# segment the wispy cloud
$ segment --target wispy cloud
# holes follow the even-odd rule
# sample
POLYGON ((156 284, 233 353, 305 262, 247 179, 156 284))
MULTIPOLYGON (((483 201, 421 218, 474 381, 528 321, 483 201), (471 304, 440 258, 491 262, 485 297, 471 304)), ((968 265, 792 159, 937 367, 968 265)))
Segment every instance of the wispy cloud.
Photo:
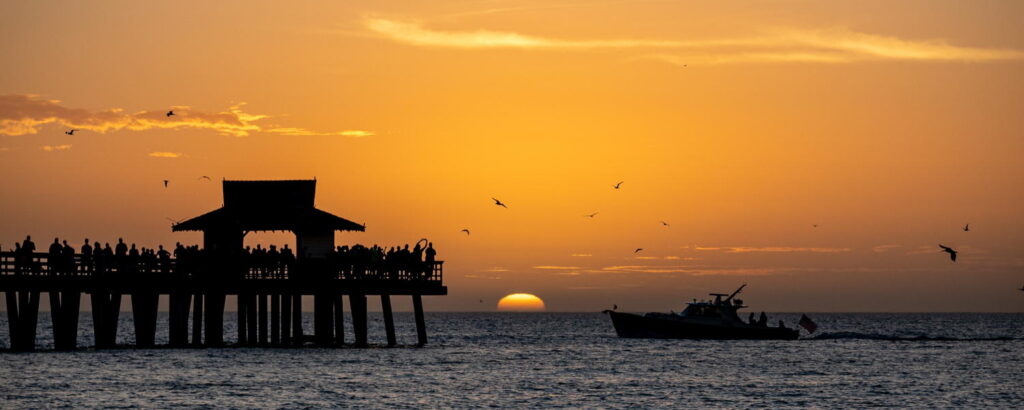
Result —
POLYGON ((841 253, 854 251, 853 249, 845 247, 840 248, 834 247, 787 247, 772 246, 768 247, 695 247, 694 249, 698 251, 721 251, 731 253, 822 253, 841 253))
POLYGON ((902 245, 888 244, 886 245, 882 245, 874 246, 872 249, 873 252, 878 253, 884 253, 894 249, 902 247, 900 246, 902 245))
POLYGON ((716 267, 671 266, 641 265, 618 265, 614 266, 603 267, 598 270, 589 270, 588 273, 627 273, 650 274, 684 274, 694 276, 729 275, 757 275, 757 276, 783 273, 786 269, 770 268, 738 268, 716 267))
POLYGON ((350 130, 324 132, 295 127, 283 127, 260 125, 259 121, 267 119, 269 115, 248 113, 242 110, 243 104, 236 105, 223 112, 210 113, 193 109, 187 106, 172 106, 175 115, 167 116, 165 110, 141 111, 130 114, 119 108, 97 111, 63 106, 59 100, 45 99, 35 95, 13 94, 0 96, 0 135, 16 136, 39 133, 41 126, 55 123, 78 130, 103 133, 123 130, 140 131, 155 129, 207 129, 223 135, 242 137, 255 133, 266 133, 293 136, 329 136, 362 137, 373 135, 372 131, 350 130))
POLYGON ((813 247, 812 247, 730 247, 725 249, 726 252, 735 253, 799 253, 803 252, 808 253, 838 253, 851 252, 852 248, 813 247))
POLYGON ((48 145, 40 146, 42 150, 47 152, 64 151, 69 150, 73 147, 72 146, 71 144, 65 144, 61 145, 48 145))
POLYGON ((577 270, 582 268, 575 266, 564 266, 544 265, 539 266, 533 266, 532 269, 549 270, 577 270))
POLYGON ((6 152, 11 150, 7 147, 0 147, 0 152, 6 152))
POLYGON ((569 256, 573 257, 591 257, 594 255, 587 253, 574 253, 569 256))
POLYGON ((362 22, 367 29, 380 36, 398 42, 417 46, 471 49, 499 49, 504 48, 550 50, 592 50, 603 49, 646 50, 649 54, 640 57, 654 59, 680 65, 693 64, 723 64, 789 62, 846 63, 876 60, 945 61, 987 62, 1024 59, 1024 54, 1021 50, 972 47, 952 45, 943 40, 911 40, 890 36, 863 33, 841 28, 814 30, 790 28, 767 30, 761 35, 749 37, 681 40, 633 39, 563 39, 529 35, 515 32, 485 30, 449 31, 430 29, 417 22, 377 18, 367 18, 362 22))
POLYGON ((183 157, 183 154, 174 152, 152 152, 147 155, 155 158, 167 158, 171 159, 183 157))

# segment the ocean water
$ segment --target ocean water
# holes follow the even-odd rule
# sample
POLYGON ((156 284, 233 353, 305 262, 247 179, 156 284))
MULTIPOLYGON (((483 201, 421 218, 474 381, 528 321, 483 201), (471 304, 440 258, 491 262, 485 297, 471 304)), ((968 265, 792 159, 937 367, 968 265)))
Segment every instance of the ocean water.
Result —
MULTIPOLYGON (((0 395, 3 408, 72 407, 396 407, 732 407, 1020 407, 1024 405, 1024 314, 809 314, 819 325, 818 335, 795 341, 711 341, 618 339, 607 316, 597 313, 427 313, 428 347, 315 348, 121 349, 98 351, 87 348, 72 352, 0 353, 0 395)), ((415 330, 411 314, 396 315, 400 343, 414 343, 415 330)), ((383 321, 371 312, 370 343, 384 344, 383 321)), ((92 345, 91 323, 87 311, 81 314, 80 345, 92 345)), ((45 349, 51 341, 48 315, 40 314, 39 343, 45 349)), ((123 313, 119 340, 126 344, 132 340, 130 313, 123 313)), ((0 346, 8 346, 6 319, 0 319, 0 346)), ((771 319, 795 323, 800 314, 774 314, 771 319)), ((161 316, 158 342, 166 343, 166 316, 161 316)), ((234 335, 231 315, 225 327, 227 337, 234 335)), ((311 315, 306 315, 306 330, 311 329, 311 315)))

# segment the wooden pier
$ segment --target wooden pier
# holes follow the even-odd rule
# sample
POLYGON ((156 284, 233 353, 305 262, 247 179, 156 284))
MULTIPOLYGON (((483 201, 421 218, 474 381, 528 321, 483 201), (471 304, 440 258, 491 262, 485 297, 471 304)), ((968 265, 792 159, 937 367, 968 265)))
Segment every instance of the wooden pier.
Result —
POLYGON ((303 267, 269 279, 253 271, 236 279, 210 273, 168 273, 133 270, 130 274, 114 270, 100 274, 83 271, 56 274, 50 270, 46 253, 34 253, 29 264, 35 269, 16 264, 14 252, 0 252, 0 291, 5 292, 11 349, 24 351, 35 349, 40 295, 48 293, 52 322, 54 349, 61 350, 77 349, 81 295, 90 295, 95 348, 115 348, 122 296, 129 296, 136 347, 154 347, 157 328, 157 314, 160 297, 168 301, 168 342, 171 347, 202 346, 224 346, 225 301, 228 295, 237 296, 237 346, 301 346, 307 344, 301 322, 302 296, 313 296, 313 344, 319 346, 343 346, 345 340, 343 295, 348 297, 352 322, 354 347, 367 346, 367 297, 380 297, 388 347, 397 345, 390 296, 411 296, 417 328, 416 344, 423 345, 427 342, 421 297, 425 295, 446 295, 447 290, 442 281, 442 261, 435 262, 421 270, 363 270, 350 266, 336 272, 326 273, 321 269, 303 272, 303 267), (190 333, 189 317, 193 325, 190 333))
POLYGON ((373 256, 338 257, 334 245, 335 231, 364 231, 364 226, 314 208, 315 181, 223 181, 224 207, 172 226, 172 231, 203 231, 205 244, 193 257, 143 263, 120 255, 100 264, 88 255, 73 255, 72 260, 50 261, 48 253, 0 252, 0 291, 6 295, 11 350, 35 350, 40 294, 45 292, 49 297, 55 350, 77 349, 79 307, 82 293, 90 296, 96 348, 115 348, 122 297, 129 296, 137 348, 156 346, 157 314, 160 298, 167 297, 170 347, 201 346, 214 347, 225 346, 224 319, 227 296, 237 296, 237 346, 343 346, 346 340, 343 323, 344 297, 348 298, 352 324, 352 346, 367 347, 367 297, 380 297, 388 347, 397 345, 390 296, 411 296, 417 330, 417 346, 428 342, 421 296, 448 294, 443 282, 442 262, 432 260, 432 254, 424 260, 383 261, 373 256), (295 234, 297 255, 287 263, 276 263, 271 267, 251 263, 242 247, 245 235, 258 231, 289 231, 295 234), (303 296, 312 296, 314 320, 311 339, 302 325, 303 296))

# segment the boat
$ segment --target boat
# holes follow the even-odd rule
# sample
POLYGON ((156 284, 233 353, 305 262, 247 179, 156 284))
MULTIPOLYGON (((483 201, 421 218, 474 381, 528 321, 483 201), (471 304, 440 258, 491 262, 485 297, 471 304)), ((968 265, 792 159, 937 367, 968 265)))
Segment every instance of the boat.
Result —
POLYGON ((618 336, 622 338, 693 339, 743 339, 766 340, 796 340, 799 336, 799 329, 783 327, 781 321, 778 327, 768 326, 766 316, 762 313, 761 319, 745 322, 739 318, 738 310, 744 308, 743 301, 734 297, 746 287, 745 283, 730 295, 713 293, 714 301, 693 301, 680 313, 664 313, 654 312, 641 315, 607 310, 602 312, 609 315, 618 336))

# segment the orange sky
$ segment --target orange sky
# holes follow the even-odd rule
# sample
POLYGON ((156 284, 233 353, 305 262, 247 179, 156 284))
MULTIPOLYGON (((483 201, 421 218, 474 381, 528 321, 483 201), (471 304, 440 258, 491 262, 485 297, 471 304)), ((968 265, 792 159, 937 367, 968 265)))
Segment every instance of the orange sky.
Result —
MULTIPOLYGON (((795 311, 1024 311, 1024 223, 1020 209, 1024 199, 1024 3, 1008 1, 690 2, 601 1, 267 2, 26 2, 0 1, 0 244, 6 250, 28 233, 44 244, 53 236, 114 242, 119 235, 145 246, 200 241, 199 235, 170 233, 169 220, 194 216, 220 206, 220 184, 198 180, 318 178, 318 207, 367 225, 367 232, 339 234, 338 241, 392 245, 429 237, 439 249, 451 295, 427 299, 429 310, 492 310, 503 295, 527 291, 543 298, 549 311, 598 311, 614 304, 631 311, 679 309, 683 301, 750 283, 744 297, 755 309, 795 311), (938 251, 938 242, 962 251, 955 265, 938 251), (508 203, 508 210, 492 205, 491 196, 508 203)), ((280 242, 289 238, 267 234, 250 240, 280 242)))

